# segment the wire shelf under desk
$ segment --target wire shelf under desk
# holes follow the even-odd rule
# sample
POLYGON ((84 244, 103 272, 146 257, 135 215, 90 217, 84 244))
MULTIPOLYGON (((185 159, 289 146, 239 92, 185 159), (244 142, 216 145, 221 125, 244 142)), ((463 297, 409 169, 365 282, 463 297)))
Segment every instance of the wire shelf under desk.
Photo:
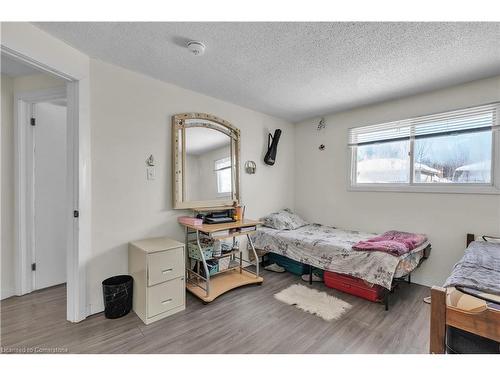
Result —
POLYGON ((194 257, 190 256, 189 266, 186 270, 187 281, 186 289, 206 303, 210 302, 222 294, 228 291, 244 285, 255 284, 261 284, 264 280, 259 274, 258 256, 255 263, 242 258, 242 254, 240 249, 234 250, 216 257, 210 256, 205 257, 205 252, 201 243, 203 238, 209 238, 214 240, 233 239, 234 246, 235 237, 243 235, 247 237, 250 250, 256 255, 254 246, 250 235, 255 233, 260 222, 251 220, 245 220, 236 222, 216 224, 205 224, 197 226, 187 224, 183 224, 186 228, 186 244, 190 244, 192 240, 189 239, 196 235, 196 244, 199 256, 194 257), (231 267, 210 274, 209 266, 207 262, 211 260, 219 260, 230 256, 234 260, 239 260, 239 266, 231 267), (243 267, 243 263, 255 266, 255 272, 248 270, 243 267), (191 259, 195 261, 196 271, 191 268, 191 259))

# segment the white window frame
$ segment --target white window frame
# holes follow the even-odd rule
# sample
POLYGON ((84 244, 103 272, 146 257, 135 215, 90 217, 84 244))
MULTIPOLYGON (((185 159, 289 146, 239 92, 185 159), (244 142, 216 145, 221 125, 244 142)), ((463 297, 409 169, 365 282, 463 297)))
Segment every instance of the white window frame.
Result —
POLYGON ((229 196, 232 194, 232 188, 227 192, 220 192, 219 187, 219 180, 220 178, 218 173, 232 168, 231 163, 231 157, 223 157, 225 158, 221 158, 214 161, 214 170, 216 174, 216 185, 217 193, 218 197, 229 196), (227 160, 230 164, 226 167, 221 168, 217 168, 217 164, 219 163, 226 162, 227 160))
MULTIPOLYGON (((409 140, 410 152, 410 174, 409 183, 356 183, 357 170, 356 170, 357 146, 347 146, 348 154, 347 183, 348 191, 381 192, 399 192, 422 193, 446 193, 469 194, 500 194, 500 132, 498 128, 492 128, 492 136, 491 179, 490 183, 428 183, 414 183, 414 149, 415 137, 412 135, 409 140)), ((498 124, 500 117, 500 109, 497 108, 496 118, 498 124)))

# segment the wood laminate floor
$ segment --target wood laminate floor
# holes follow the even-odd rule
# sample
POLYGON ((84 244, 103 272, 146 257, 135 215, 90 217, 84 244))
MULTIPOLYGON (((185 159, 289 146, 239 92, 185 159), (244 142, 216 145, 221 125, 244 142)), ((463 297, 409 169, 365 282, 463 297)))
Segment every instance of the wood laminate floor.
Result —
POLYGON ((322 319, 276 300, 272 295, 295 283, 304 283, 298 277, 288 273, 280 274, 264 271, 264 283, 260 286, 249 286, 231 291, 206 305, 188 293, 186 310, 147 326, 132 312, 123 318, 112 320, 105 319, 102 313, 91 316, 84 321, 76 324, 65 321, 65 285, 58 286, 20 297, 14 297, 1 301, 1 345, 4 352, 32 350, 43 352, 54 348, 58 351, 76 353, 428 353, 428 346, 430 306, 421 301, 429 292, 429 288, 413 284, 400 283, 398 290, 391 296, 391 308, 387 313, 381 304, 372 303, 328 288, 317 282, 314 287, 323 290, 352 304, 351 311, 337 321, 327 322, 322 319))

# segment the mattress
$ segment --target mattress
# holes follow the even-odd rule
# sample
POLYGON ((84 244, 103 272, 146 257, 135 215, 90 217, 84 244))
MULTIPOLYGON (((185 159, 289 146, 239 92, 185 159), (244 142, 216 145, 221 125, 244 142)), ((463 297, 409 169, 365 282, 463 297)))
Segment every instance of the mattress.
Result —
POLYGON ((463 257, 454 267, 452 273, 445 283, 444 287, 463 287, 475 289, 486 293, 490 293, 496 295, 500 295, 500 244, 480 241, 475 241, 470 243, 463 257))
POLYGON ((251 236, 256 248, 282 255, 292 259, 325 270, 345 274, 362 279, 368 282, 390 289, 394 278, 406 275, 417 267, 424 254, 424 250, 430 245, 428 241, 407 254, 397 257, 380 251, 357 251, 352 249, 353 245, 359 241, 369 239, 376 234, 356 231, 345 230, 318 224, 310 224, 294 230, 277 230, 266 227, 259 228, 256 233, 251 236))

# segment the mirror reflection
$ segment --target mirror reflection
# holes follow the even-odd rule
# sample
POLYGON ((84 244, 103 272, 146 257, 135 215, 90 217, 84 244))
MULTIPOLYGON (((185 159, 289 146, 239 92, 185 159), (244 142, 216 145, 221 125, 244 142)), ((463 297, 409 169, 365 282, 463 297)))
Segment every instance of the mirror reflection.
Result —
POLYGON ((233 182, 231 150, 231 138, 226 134, 220 131, 207 127, 202 123, 198 124, 193 124, 185 129, 185 195, 184 200, 189 201, 224 200, 231 199, 233 182))

